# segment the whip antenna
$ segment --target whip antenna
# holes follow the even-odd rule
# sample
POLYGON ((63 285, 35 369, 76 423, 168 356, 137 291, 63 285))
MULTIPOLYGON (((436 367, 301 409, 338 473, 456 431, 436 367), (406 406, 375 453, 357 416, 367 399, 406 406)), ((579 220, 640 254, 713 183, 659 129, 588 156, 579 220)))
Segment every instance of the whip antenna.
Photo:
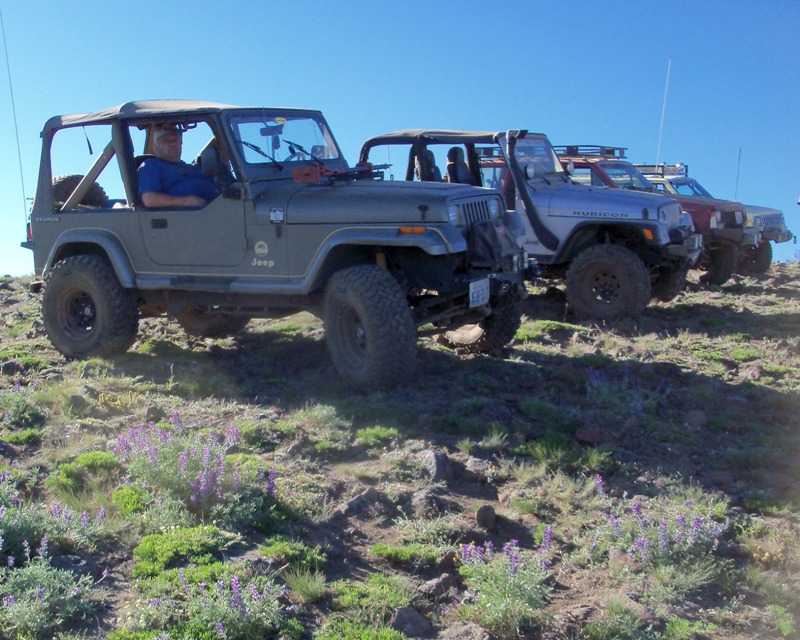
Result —
POLYGON ((671 57, 668 61, 667 77, 665 86, 664 95, 658 141, 656 160, 656 166, 658 166, 660 159, 660 150, 662 138, 664 119, 667 99, 671 62, 671 57))
POLYGON ((734 197, 733 200, 736 201, 738 193, 738 186, 740 170, 742 149, 740 146, 738 157, 736 177, 734 197))
POLYGON ((15 105, 12 80, 4 26, 2 11, 0 8, 0 30, 2 33, 4 50, 8 77, 14 127, 15 133, 21 185, 22 189, 23 205, 23 213, 27 223, 27 201, 25 191, 19 134, 15 105))

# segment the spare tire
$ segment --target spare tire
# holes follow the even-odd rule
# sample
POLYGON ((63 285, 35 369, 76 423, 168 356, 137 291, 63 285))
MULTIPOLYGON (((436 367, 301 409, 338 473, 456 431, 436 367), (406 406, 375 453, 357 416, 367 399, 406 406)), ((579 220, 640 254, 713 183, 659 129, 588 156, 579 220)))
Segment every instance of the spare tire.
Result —
MULTIPOLYGON (((76 174, 58 176, 54 178, 52 183, 53 193, 53 199, 57 207, 61 207, 73 192, 84 176, 76 174)), ((97 182, 93 182, 82 199, 78 204, 89 207, 102 207, 106 204, 108 197, 105 191, 97 182)))

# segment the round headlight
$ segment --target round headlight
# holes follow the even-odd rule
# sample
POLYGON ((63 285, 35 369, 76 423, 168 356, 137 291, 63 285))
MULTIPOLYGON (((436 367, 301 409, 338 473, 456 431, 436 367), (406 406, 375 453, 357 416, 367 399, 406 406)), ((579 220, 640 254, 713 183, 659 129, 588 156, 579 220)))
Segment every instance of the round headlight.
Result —
POLYGON ((489 201, 489 206, 490 214, 492 218, 497 218, 499 215, 499 205, 498 200, 494 199, 489 201))

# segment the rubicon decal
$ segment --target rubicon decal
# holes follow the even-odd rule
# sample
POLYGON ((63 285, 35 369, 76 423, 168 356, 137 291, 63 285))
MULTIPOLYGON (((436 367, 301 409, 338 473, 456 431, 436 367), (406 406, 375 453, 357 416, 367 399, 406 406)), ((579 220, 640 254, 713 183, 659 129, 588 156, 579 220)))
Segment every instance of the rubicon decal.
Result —
POLYGON ((630 214, 624 212, 602 211, 573 210, 572 214, 577 217, 598 218, 612 219, 629 218, 630 214))

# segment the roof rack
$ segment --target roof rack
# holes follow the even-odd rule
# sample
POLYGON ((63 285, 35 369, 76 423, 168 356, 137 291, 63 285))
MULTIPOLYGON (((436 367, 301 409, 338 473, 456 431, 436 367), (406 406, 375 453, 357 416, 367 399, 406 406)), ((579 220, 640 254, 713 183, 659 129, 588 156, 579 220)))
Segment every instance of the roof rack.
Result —
POLYGON ((660 176, 688 176, 688 164, 680 163, 673 165, 668 165, 664 163, 660 163, 656 165, 637 164, 635 165, 642 173, 660 176))
POLYGON ((554 149, 559 156, 574 156, 614 158, 619 159, 625 158, 627 148, 621 147, 594 145, 554 145, 554 149))

